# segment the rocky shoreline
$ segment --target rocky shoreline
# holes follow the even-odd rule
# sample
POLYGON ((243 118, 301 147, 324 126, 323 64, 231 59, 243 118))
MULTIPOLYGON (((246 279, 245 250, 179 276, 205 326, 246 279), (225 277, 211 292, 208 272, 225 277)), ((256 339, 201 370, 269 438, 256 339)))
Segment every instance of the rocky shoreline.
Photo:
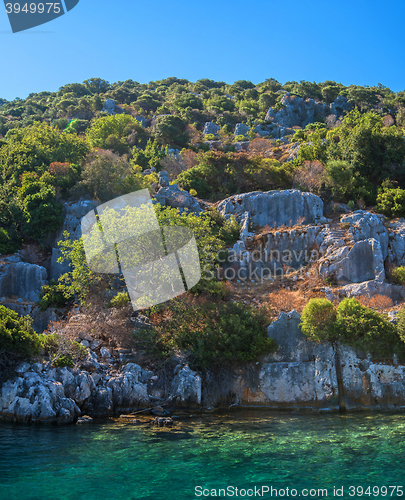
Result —
MULTIPOLYGON (((268 327, 268 335, 277 341, 278 351, 266 356, 256 364, 229 371, 230 386, 226 397, 218 397, 214 407, 245 406, 262 406, 272 410, 319 413, 345 411, 401 411, 405 410, 405 366, 398 364, 396 359, 380 361, 373 360, 370 356, 343 345, 333 346, 327 343, 317 344, 305 338, 299 328, 300 316, 295 310, 281 315, 268 327)), ((169 381, 170 390, 164 393, 156 389, 159 376, 135 363, 118 364, 110 359, 100 358, 90 349, 87 357, 75 368, 53 368, 49 362, 21 363, 16 370, 16 375, 5 382, 0 389, 0 419, 18 422, 42 422, 73 423, 85 415, 94 418, 115 416, 163 405, 169 409, 183 408, 203 411, 208 406, 203 397, 203 378, 186 364, 178 363, 169 381)))

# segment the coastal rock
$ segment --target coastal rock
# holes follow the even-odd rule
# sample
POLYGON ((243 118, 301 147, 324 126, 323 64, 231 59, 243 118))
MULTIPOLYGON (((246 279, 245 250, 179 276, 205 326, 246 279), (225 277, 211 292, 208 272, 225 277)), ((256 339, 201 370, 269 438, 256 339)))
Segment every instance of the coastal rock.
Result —
POLYGON ((42 422, 57 421, 70 422, 81 413, 74 400, 66 397, 61 383, 34 372, 25 372, 23 377, 18 377, 13 380, 9 380, 4 383, 0 391, 0 418, 11 420, 27 422, 42 422))
POLYGON ((130 363, 122 368, 122 371, 108 381, 107 386, 112 390, 113 402, 116 407, 136 407, 149 402, 149 398, 147 390, 147 385, 140 381, 142 374, 142 368, 134 363, 130 363))
POLYGON ((179 365, 175 370, 175 376, 172 383, 171 390, 172 399, 178 404, 197 405, 201 405, 201 378, 198 373, 190 369, 188 365, 182 366, 179 365))

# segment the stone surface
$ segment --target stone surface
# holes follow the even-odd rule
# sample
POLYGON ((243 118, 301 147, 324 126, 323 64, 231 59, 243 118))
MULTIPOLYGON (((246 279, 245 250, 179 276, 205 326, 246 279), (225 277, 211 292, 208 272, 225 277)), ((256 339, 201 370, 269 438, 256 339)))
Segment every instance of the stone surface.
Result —
POLYGON ((190 369, 188 365, 184 366, 178 366, 175 370, 175 376, 172 383, 172 388, 171 392, 173 401, 178 404, 197 405, 197 406, 201 405, 201 378, 198 373, 190 369))
POLYGON ((218 130, 220 130, 220 126, 212 122, 206 122, 203 129, 203 134, 205 135, 212 134, 217 135, 218 130))
POLYGON ((388 262, 393 265, 400 266, 405 265, 405 218, 401 218, 393 222, 389 223, 388 227, 389 231, 388 258, 388 262))
POLYGON ((14 262, 12 258, 4 258, 0 260, 0 297, 7 297, 11 298, 18 297, 24 301, 35 302, 39 301, 39 296, 42 286, 47 283, 47 273, 44 267, 24 262, 14 262))
POLYGON ((96 208, 99 203, 94 200, 84 200, 74 203, 65 203, 63 204, 65 218, 62 226, 59 230, 48 237, 46 243, 52 247, 52 253, 48 271, 49 279, 57 280, 63 274, 69 271, 70 267, 68 262, 58 263, 58 259, 63 255, 57 245, 58 241, 62 240, 64 231, 68 232, 71 239, 79 239, 81 235, 81 220, 88 212, 96 208))
POLYGON ((197 214, 203 212, 203 210, 197 200, 188 192, 180 189, 177 184, 170 185, 166 182, 166 178, 162 176, 160 182, 163 182, 158 192, 153 199, 154 203, 160 203, 161 206, 166 206, 178 208, 182 211, 186 209, 197 214))
POLYGON ((278 227, 282 225, 292 225, 301 219, 303 224, 310 224, 324 221, 323 214, 323 201, 314 194, 293 189, 289 190, 261 192, 259 191, 232 196, 224 200, 218 205, 218 210, 225 216, 234 214, 239 221, 244 213, 248 211, 251 222, 261 226, 269 225, 278 227))
MULTIPOLYGON (((310 99, 305 100, 297 96, 293 96, 288 91, 281 100, 281 104, 283 104, 284 108, 276 112, 271 107, 268 111, 265 118, 280 126, 280 127, 289 128, 296 126, 304 127, 307 125, 316 121, 322 121, 327 115, 332 114, 339 116, 349 109, 346 98, 340 95, 329 107, 327 104, 310 99)), ((280 136, 286 135, 284 131, 280 128, 280 136)))
POLYGON ((347 215, 343 215, 340 220, 341 223, 350 225, 348 232, 349 237, 355 241, 359 241, 373 238, 380 242, 384 261, 388 254, 388 232, 383 224, 384 216, 371 213, 363 210, 359 210, 347 215))
POLYGON ((381 282, 385 280, 384 261, 380 243, 374 237, 366 240, 357 241, 351 249, 349 246, 339 246, 335 247, 334 251, 328 254, 320 260, 319 273, 332 278, 339 284, 350 283, 359 283, 371 280, 375 280, 381 282))
POLYGON ((240 135, 244 135, 244 136, 249 132, 250 128, 250 127, 245 124, 241 123, 237 123, 235 127, 234 134, 236 136, 240 135))

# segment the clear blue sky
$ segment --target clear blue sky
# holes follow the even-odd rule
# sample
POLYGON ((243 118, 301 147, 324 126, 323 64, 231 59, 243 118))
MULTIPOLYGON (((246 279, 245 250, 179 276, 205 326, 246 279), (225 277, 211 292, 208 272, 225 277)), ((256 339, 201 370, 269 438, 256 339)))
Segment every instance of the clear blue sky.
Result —
POLYGON ((4 6, 0 3, 0 96, 9 100, 44 90, 55 91, 63 84, 82 81, 91 77, 101 77, 111 82, 130 79, 143 83, 172 76, 192 80, 207 78, 232 83, 240 78, 258 83, 272 76, 282 82, 290 80, 322 81, 329 79, 345 84, 374 85, 380 82, 396 91, 405 90, 405 0, 399 0, 249 0, 162 1, 118 0, 80 0, 79 4, 67 14, 51 22, 25 32, 12 34, 4 6))

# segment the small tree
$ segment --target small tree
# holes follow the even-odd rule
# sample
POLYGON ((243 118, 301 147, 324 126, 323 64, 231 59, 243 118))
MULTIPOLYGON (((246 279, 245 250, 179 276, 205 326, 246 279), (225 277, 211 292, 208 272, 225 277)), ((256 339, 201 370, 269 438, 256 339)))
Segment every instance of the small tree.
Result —
POLYGON ((337 340, 336 321, 336 310, 332 302, 324 298, 314 298, 309 300, 302 313, 300 326, 303 333, 312 340, 317 342, 330 341, 334 342, 337 340))

